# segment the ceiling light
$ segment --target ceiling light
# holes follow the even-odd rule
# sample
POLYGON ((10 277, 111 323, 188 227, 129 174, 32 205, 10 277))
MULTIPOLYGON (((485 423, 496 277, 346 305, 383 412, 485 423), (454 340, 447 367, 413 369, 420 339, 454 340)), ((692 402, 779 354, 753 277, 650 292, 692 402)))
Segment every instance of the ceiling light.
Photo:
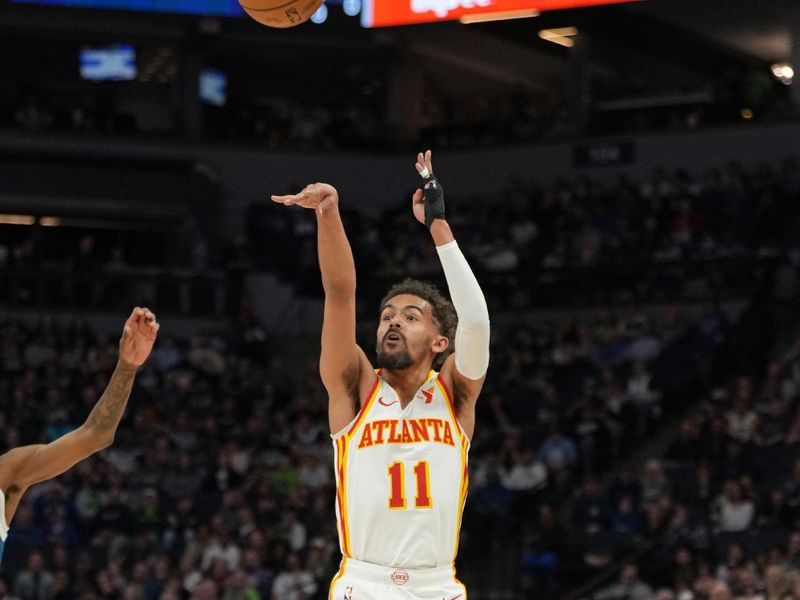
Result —
POLYGON ((782 83, 786 85, 791 85, 793 80, 794 72, 793 67, 787 63, 776 63, 771 66, 772 74, 782 83))
POLYGON ((558 36, 571 37, 576 36, 578 32, 577 28, 573 27, 564 27, 562 28, 555 28, 545 29, 540 31, 540 37, 547 39, 546 36, 558 36))
POLYGON ((344 13, 348 16, 357 16, 361 11, 361 0, 344 0, 342 4, 343 9, 344 13))
POLYGON ((6 214, 0 214, 0 224, 25 225, 33 225, 36 220, 34 216, 28 215, 6 214))
POLYGON ((322 4, 312 15, 310 19, 313 23, 317 24, 321 24, 325 22, 327 18, 328 14, 328 10, 326 5, 322 4))
POLYGON ((540 30, 538 34, 540 38, 566 47, 570 47, 574 46, 575 42, 572 38, 578 35, 578 30, 574 27, 564 27, 562 28, 557 28, 540 30))
POLYGON ((536 17, 540 15, 539 11, 535 9, 522 9, 524 10, 505 11, 479 14, 465 15, 459 19, 462 24, 468 24, 516 19, 536 17))

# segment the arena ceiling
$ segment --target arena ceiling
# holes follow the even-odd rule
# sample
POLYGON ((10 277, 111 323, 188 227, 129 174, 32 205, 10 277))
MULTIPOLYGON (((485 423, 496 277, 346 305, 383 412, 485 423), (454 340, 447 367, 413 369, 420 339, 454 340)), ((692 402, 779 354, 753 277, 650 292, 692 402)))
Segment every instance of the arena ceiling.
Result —
POLYGON ((356 18, 332 18, 323 26, 304 25, 302 30, 268 31, 246 19, 225 19, 215 25, 214 19, 190 19, 157 15, 17 6, 0 0, 0 38, 4 33, 50 41, 60 38, 92 39, 128 33, 146 38, 160 37, 177 44, 200 33, 211 51, 230 60, 243 56, 265 63, 310 64, 321 56, 344 64, 373 57, 378 66, 406 53, 455 93, 478 89, 524 88, 548 103, 565 92, 576 75, 574 51, 540 39, 537 32, 546 28, 577 27, 586 42, 584 55, 590 64, 598 93, 611 97, 682 93, 691 94, 710 86, 714 79, 732 71, 754 68, 767 70, 773 62, 792 61, 792 27, 800 31, 800 0, 644 0, 630 4, 547 12, 536 18, 471 25, 448 23, 378 30, 362 30, 356 18))

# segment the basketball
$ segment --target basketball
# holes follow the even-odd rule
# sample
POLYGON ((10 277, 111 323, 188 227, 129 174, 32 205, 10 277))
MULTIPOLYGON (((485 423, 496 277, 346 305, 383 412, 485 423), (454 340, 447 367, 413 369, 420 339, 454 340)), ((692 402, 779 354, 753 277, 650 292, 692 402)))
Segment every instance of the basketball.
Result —
POLYGON ((241 6, 246 13, 255 20, 264 25, 277 28, 286 28, 295 26, 307 21, 325 0, 239 0, 241 6))

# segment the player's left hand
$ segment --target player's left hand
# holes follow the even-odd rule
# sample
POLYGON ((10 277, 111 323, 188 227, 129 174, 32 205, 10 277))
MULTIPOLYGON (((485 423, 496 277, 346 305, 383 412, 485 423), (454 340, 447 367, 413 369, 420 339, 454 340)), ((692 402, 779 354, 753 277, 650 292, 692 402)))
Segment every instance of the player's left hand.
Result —
POLYGON ((135 307, 125 323, 119 345, 119 356, 122 361, 136 367, 141 366, 148 357, 152 349, 160 327, 155 315, 147 308, 135 307))
POLYGON ((412 210, 415 217, 418 221, 430 227, 433 220, 439 218, 444 219, 444 197, 440 186, 433 175, 432 158, 431 150, 429 149, 418 154, 415 166, 417 171, 423 179, 423 187, 416 190, 412 198, 412 210))
MULTIPOLYGON (((424 180, 427 180, 433 176, 433 170, 431 158, 431 150, 426 150, 426 153, 419 152, 415 166, 417 171, 424 180)), ((425 224, 425 213, 424 194, 421 188, 415 191, 412 200, 412 210, 415 217, 419 222, 425 224)))

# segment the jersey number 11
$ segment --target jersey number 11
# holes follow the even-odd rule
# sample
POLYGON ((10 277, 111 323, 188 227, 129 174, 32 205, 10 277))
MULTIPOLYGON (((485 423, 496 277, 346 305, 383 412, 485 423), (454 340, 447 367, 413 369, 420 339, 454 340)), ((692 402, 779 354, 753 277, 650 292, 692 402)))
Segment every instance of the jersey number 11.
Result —
MULTIPOLYGON (((391 494, 389 498, 389 509, 407 509, 407 504, 405 494, 405 485, 404 478, 405 466, 403 462, 399 461, 393 463, 388 469, 391 488, 391 494)), ((419 509, 432 508, 432 500, 430 496, 430 482, 429 465, 427 461, 419 461, 413 466, 413 471, 416 478, 417 488, 417 493, 415 499, 415 507, 419 509)))

